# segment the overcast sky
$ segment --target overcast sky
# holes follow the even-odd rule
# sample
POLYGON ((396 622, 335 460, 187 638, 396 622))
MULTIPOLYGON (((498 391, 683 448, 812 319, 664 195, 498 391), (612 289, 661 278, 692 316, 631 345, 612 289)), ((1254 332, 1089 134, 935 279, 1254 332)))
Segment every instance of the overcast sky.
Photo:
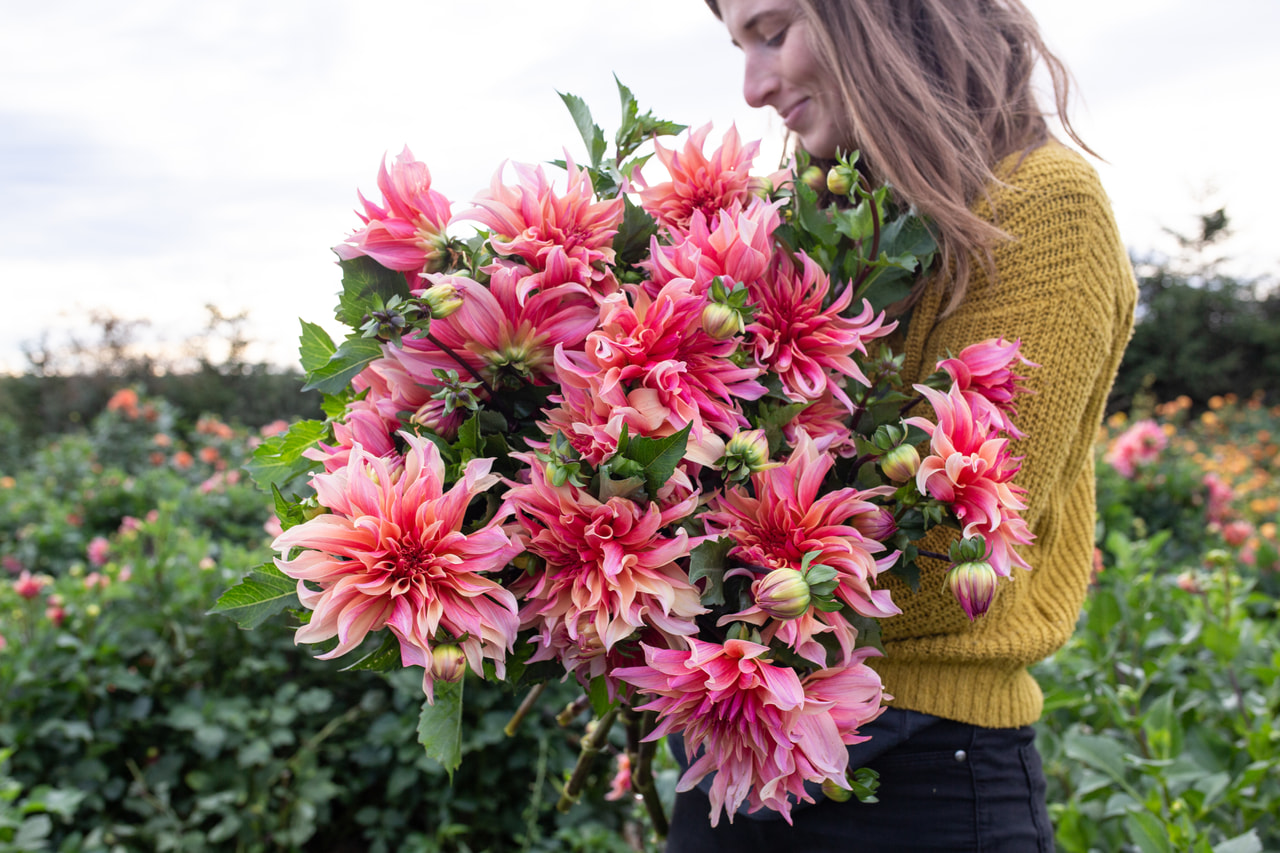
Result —
MULTIPOLYGON (((776 158, 782 127, 773 115, 747 108, 740 96, 741 59, 701 0, 572 0, 461 2, 454 0, 221 0, 209 4, 168 0, 46 0, 37 4, 3 0, 0 37, 0 370, 23 369, 22 346, 82 330, 94 310, 152 322, 148 336, 173 347, 203 327, 209 302, 227 314, 249 311, 254 360, 292 361, 300 316, 328 324, 339 280, 329 249, 354 227, 357 187, 375 199, 379 159, 408 145, 432 170, 435 186, 456 202, 468 201, 504 159, 541 161, 582 150, 556 90, 584 96, 608 132, 617 122, 613 72, 659 117, 692 124, 737 125, 746 138, 762 138, 776 158)), ((1211 6, 1186 0, 1028 0, 1051 47, 1070 65, 1078 81, 1077 129, 1109 162, 1098 165, 1129 247, 1144 252, 1172 247, 1161 226, 1190 231, 1198 214, 1225 203, 1235 226, 1233 271, 1246 276, 1280 271, 1279 171, 1271 160, 1279 135, 1280 1, 1220 0, 1211 6)))

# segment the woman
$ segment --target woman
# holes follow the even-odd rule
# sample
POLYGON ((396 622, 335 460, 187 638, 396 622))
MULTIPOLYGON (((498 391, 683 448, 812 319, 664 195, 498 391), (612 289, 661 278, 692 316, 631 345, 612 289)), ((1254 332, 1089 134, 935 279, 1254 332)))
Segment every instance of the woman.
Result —
MULTIPOLYGON (((1098 177, 1082 158, 1054 140, 1030 85, 1037 61, 1048 66, 1064 130, 1083 147, 1066 118, 1067 74, 1041 41, 1035 21, 1019 0, 706 0, 746 58, 744 93, 749 105, 774 107, 805 150, 818 159, 857 149, 873 183, 885 182, 933 223, 941 248, 939 264, 897 309, 907 332, 900 341, 907 382, 921 381, 939 360, 985 338, 1020 339, 1024 356, 1034 362, 1016 420, 1027 436, 1013 445, 1024 460, 1016 481, 1030 491, 1025 517, 1037 539, 1022 552, 1034 570, 1002 582, 989 613, 971 623, 945 585, 946 564, 924 559, 918 592, 891 580, 894 601, 905 611, 882 625, 887 655, 876 666, 895 701, 868 730, 870 742, 851 749, 851 764, 880 772, 878 804, 822 802, 796 811, 791 827, 772 814, 742 815, 711 830, 706 798, 697 790, 679 796, 673 820, 669 853, 720 850, 894 850, 1052 851, 1053 835, 1044 801, 1044 780, 1031 729, 1044 701, 1027 668, 1060 648, 1074 628, 1091 574, 1095 509, 1092 448, 1104 404, 1131 329, 1136 292, 1129 263, 1098 177)), ((922 547, 945 554, 944 529, 922 547)))

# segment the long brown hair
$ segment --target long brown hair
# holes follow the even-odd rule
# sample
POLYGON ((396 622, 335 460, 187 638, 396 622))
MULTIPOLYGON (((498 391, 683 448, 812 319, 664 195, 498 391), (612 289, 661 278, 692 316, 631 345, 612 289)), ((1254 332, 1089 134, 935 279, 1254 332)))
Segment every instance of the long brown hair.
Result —
MULTIPOLYGON (((844 129, 873 180, 890 183, 898 197, 932 220, 940 247, 939 284, 951 291, 947 314, 963 299, 975 261, 991 270, 994 244, 1007 237, 999 226, 974 214, 971 206, 997 181, 992 169, 1008 155, 1033 150, 1051 138, 1046 116, 1037 102, 1031 81, 1036 62, 1043 62, 1050 75, 1058 119, 1069 137, 1089 152, 1066 117, 1071 78, 1063 63, 1045 46, 1034 18, 1020 0, 795 0, 808 21, 812 49, 833 73, 849 127, 844 129)), ((909 307, 932 282, 921 282, 902 308, 909 307)), ((716 0, 706 2, 719 17, 716 0)))

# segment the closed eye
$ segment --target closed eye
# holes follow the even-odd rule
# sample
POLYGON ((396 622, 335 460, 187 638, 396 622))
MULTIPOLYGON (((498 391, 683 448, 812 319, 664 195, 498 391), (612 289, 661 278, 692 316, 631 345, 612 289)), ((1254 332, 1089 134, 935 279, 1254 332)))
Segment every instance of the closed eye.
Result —
POLYGON ((790 26, 785 26, 773 36, 765 40, 764 43, 767 47, 773 48, 780 47, 784 42, 790 26))

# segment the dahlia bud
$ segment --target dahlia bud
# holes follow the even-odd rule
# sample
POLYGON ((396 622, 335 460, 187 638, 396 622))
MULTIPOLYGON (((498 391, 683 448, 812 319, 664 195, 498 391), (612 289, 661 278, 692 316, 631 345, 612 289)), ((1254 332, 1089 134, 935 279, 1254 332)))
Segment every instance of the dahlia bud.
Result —
POLYGON ((784 567, 773 570, 752 585, 752 592, 757 606, 770 617, 785 621, 800 617, 809 609, 811 597, 809 584, 801 572, 792 568, 784 567))
POLYGON ((751 474, 778 466, 780 463, 769 462, 769 445, 764 429, 747 431, 739 431, 726 443, 725 455, 719 462, 720 467, 725 471, 727 479, 731 481, 746 480, 751 474))
POLYGON ((903 483, 912 478, 920 467, 920 458, 918 452, 913 445, 901 444, 887 452, 880 459, 880 465, 883 472, 892 482, 903 483))
POLYGON ((852 790, 839 784, 837 781, 827 778, 822 782, 821 789, 824 796, 829 800, 836 802, 845 802, 852 798, 853 793, 852 790))
POLYGON ((704 331, 715 340, 724 340, 744 332, 745 326, 742 316, 737 310, 730 306, 719 302, 709 302, 704 308, 702 314, 702 323, 704 331))
POLYGON ((863 536, 876 541, 885 542, 892 538, 897 532, 897 526, 893 512, 886 507, 876 507, 874 512, 863 513, 853 517, 850 522, 863 536))
POLYGON ((452 683, 460 681, 465 674, 467 666, 465 655, 458 645, 451 643, 434 646, 431 651, 431 673, 434 679, 452 683))
POLYGON ((838 165, 831 168, 826 174, 826 184, 828 191, 837 196, 847 196, 852 189, 854 182, 854 172, 849 166, 838 165))
POLYGON ((956 564, 948 573, 947 578, 951 591, 966 613, 971 621, 988 611, 995 594, 998 576, 990 563, 984 559, 956 564))
POLYGON ((429 309, 433 319, 444 319, 458 310, 462 304, 462 296, 455 286, 446 282, 440 282, 427 288, 422 297, 429 309))
POLYGON ((821 192, 826 184, 826 178, 820 167, 811 164, 800 176, 801 182, 805 184, 816 192, 821 192))

